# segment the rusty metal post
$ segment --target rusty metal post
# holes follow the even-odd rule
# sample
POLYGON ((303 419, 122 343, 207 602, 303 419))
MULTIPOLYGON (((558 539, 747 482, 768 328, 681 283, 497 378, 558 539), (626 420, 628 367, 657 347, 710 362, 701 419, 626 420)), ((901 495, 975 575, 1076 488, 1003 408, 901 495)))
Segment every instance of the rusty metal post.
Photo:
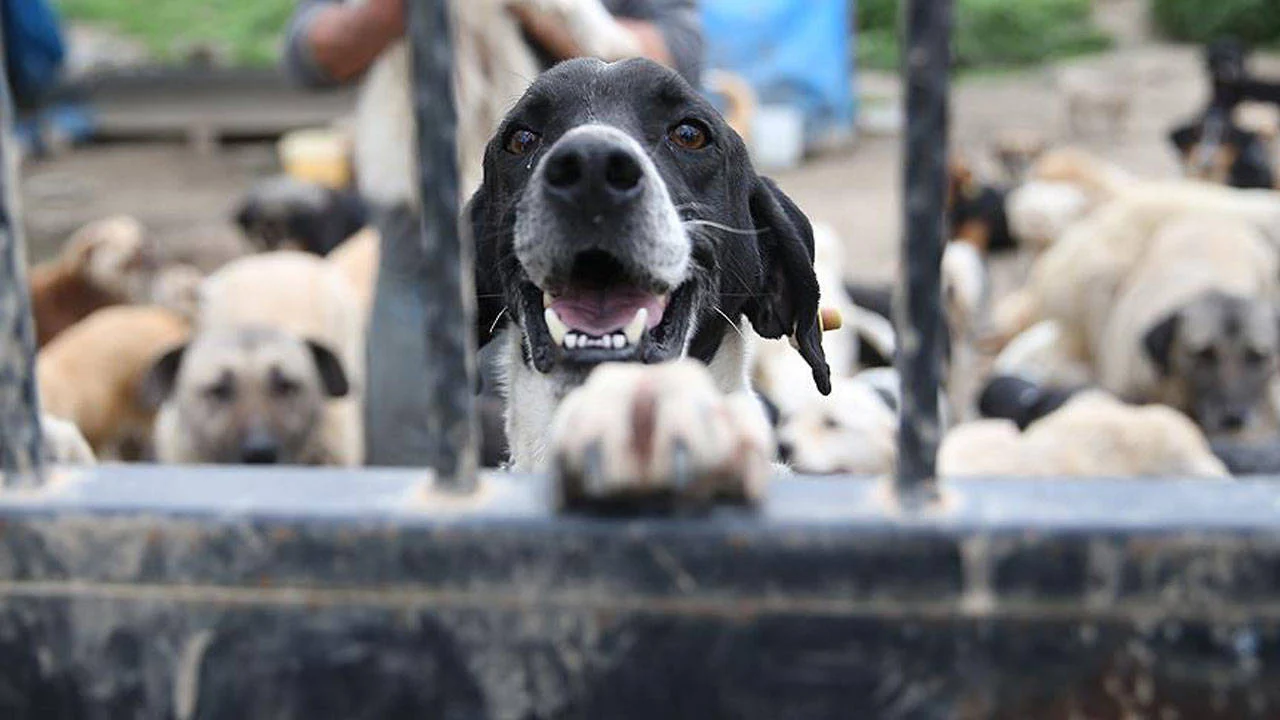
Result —
POLYGON ((408 5, 413 78, 420 198, 421 241, 426 262, 423 292, 425 328, 405 328, 406 332, 425 332, 427 356, 418 381, 425 384, 433 399, 425 417, 427 464, 437 471, 441 482, 461 491, 472 488, 477 470, 478 428, 474 395, 476 373, 474 280, 471 242, 459 233, 459 187, 456 142, 456 104, 453 92, 453 59, 447 0, 418 0, 408 5))
POLYGON ((902 411, 899 434, 897 486, 903 498, 917 502, 934 496, 936 456, 942 433, 939 406, 943 338, 946 331, 941 306, 941 258, 946 237, 945 218, 947 173, 948 93, 953 0, 909 0, 905 4, 904 74, 906 85, 906 121, 903 254, 901 260, 903 276, 894 312, 900 340, 897 364, 902 384, 902 411))
POLYGON ((11 94, 4 68, 3 38, 0 38, 0 471, 5 486, 38 484, 40 478, 41 440, 35 373, 35 335, 25 270, 25 252, 18 205, 18 160, 12 137, 13 111, 11 94))

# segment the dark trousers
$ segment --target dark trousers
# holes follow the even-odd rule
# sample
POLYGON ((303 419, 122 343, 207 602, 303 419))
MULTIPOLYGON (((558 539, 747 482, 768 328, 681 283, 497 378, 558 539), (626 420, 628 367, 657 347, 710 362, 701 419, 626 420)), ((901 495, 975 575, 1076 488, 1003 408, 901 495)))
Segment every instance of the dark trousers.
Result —
MULTIPOLYGON (((372 466, 421 467, 433 463, 439 432, 430 427, 432 404, 442 399, 434 397, 426 378, 427 344, 431 340, 425 331, 431 292, 429 262, 420 239, 419 218, 409 207, 376 208, 372 218, 382 237, 376 294, 368 335, 365 422, 367 464, 372 466)), ((495 344, 481 351, 479 360, 480 386, 472 390, 480 392, 481 458, 483 466, 494 466, 505 459, 505 441, 502 430, 502 402, 496 386, 495 344)))

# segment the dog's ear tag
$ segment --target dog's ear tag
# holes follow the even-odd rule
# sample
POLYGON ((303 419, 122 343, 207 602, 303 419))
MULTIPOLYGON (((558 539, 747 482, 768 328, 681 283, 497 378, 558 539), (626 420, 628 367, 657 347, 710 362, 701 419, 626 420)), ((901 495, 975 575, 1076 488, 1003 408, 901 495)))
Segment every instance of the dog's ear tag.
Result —
POLYGON ((843 327, 843 318, 839 309, 834 307, 822 307, 819 311, 819 324, 821 331, 825 332, 838 330, 843 327))
MULTIPOLYGON (((843 327, 843 316, 839 309, 834 307, 823 307, 819 309, 818 318, 819 327, 821 332, 825 332, 838 330, 843 327)), ((788 337, 793 348, 800 348, 794 334, 788 337)))

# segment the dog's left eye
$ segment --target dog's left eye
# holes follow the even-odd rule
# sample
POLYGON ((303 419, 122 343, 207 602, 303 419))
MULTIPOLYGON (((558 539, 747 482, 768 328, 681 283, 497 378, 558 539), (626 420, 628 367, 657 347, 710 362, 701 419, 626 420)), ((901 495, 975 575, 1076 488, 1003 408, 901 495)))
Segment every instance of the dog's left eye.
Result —
POLYGON ((515 130, 509 134, 504 148, 510 153, 516 155, 524 155, 536 149, 540 143, 541 139, 540 135, 530 130, 523 128, 515 130))
POLYGON ((1255 366, 1263 364, 1267 358, 1265 353, 1254 348, 1246 348, 1244 355, 1244 361, 1249 365, 1255 366))
POLYGON ((678 146, 688 150, 701 150, 710 143, 710 133, 706 126, 698 120, 687 119, 682 121, 670 130, 668 136, 671 141, 678 146))

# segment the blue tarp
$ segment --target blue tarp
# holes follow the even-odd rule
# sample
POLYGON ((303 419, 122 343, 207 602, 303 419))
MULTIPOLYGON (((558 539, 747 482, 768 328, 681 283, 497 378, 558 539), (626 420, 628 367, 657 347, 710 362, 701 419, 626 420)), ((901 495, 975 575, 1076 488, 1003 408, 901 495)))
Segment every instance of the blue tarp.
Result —
POLYGON ((730 71, 743 77, 753 86, 763 103, 792 105, 803 110, 806 117, 806 133, 811 141, 832 132, 851 132, 854 124, 856 103, 852 80, 854 75, 851 32, 853 5, 849 0, 700 0, 708 53, 708 67, 730 71))

